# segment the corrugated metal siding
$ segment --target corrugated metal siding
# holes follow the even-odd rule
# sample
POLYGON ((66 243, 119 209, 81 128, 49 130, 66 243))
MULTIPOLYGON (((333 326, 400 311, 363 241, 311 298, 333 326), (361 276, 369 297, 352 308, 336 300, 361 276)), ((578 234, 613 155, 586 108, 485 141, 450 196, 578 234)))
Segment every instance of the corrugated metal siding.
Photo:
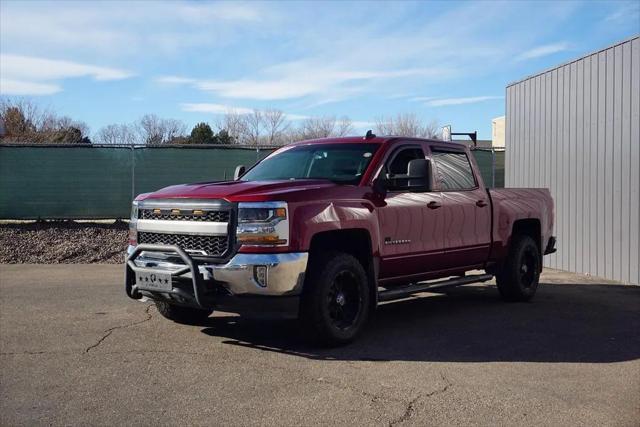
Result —
POLYGON ((632 39, 513 84, 506 88, 506 152, 505 179, 507 187, 549 187, 557 206, 555 232, 558 238, 558 252, 545 258, 545 266, 598 276, 640 285, 640 215, 640 37, 632 39))

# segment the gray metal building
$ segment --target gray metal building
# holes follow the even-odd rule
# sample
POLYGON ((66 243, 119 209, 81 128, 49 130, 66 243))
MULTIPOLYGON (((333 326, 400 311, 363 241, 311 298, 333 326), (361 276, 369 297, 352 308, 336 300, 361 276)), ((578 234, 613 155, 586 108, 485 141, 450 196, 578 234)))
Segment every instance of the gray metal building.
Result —
POLYGON ((588 274, 640 285, 640 215, 640 36, 635 36, 615 45, 511 84, 506 89, 506 142, 505 181, 507 187, 549 187, 555 201, 555 233, 558 238, 557 253, 545 258, 548 267, 588 274))

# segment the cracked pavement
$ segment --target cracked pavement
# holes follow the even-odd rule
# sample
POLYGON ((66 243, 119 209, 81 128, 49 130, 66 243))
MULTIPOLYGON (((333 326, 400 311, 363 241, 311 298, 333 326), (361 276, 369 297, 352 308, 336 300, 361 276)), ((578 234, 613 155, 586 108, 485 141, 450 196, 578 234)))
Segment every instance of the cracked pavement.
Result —
POLYGON ((490 424, 547 425, 637 425, 640 412, 640 289, 553 271, 545 272, 537 298, 530 304, 502 304, 493 286, 480 285, 382 306, 362 338, 348 347, 322 350, 308 345, 294 322, 244 319, 218 312, 202 325, 179 325, 162 318, 152 304, 129 300, 124 294, 122 265, 0 265, 0 425, 152 425, 273 425, 486 425, 490 424))

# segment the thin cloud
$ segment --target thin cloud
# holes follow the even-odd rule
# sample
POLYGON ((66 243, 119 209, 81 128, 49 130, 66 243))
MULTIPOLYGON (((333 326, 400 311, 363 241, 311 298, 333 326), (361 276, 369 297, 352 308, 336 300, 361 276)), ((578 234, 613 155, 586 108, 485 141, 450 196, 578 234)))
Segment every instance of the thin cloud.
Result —
POLYGON ((41 47, 48 52, 67 52, 70 48, 79 49, 88 54, 97 52, 122 55, 148 55, 153 52, 158 53, 179 52, 185 47, 197 45, 210 45, 217 42, 223 44, 235 35, 233 29, 243 26, 256 26, 271 18, 270 7, 254 3, 216 2, 148 1, 128 2, 125 9, 117 2, 79 2, 43 1, 35 8, 31 2, 4 2, 0 16, 1 42, 3 48, 22 49, 33 45, 41 47))
POLYGON ((565 42, 559 43, 544 45, 533 48, 522 53, 516 57, 516 61, 521 61, 525 60, 538 58, 565 51, 569 49, 569 45, 565 42))
POLYGON ((164 84, 177 84, 175 85, 184 84, 189 84, 198 82, 194 79, 177 76, 163 76, 155 79, 156 82, 164 84))
POLYGON ((461 105, 478 103, 487 101, 492 100, 503 99, 503 96, 479 96, 477 97, 468 97, 452 98, 436 99, 429 101, 425 103, 427 106, 434 107, 444 106, 461 105))
POLYGON ((611 13, 604 18, 604 22, 610 24, 613 22, 619 22, 628 21, 637 23, 640 16, 640 4, 636 2, 624 5, 617 10, 611 13))
POLYGON ((209 25, 213 22, 218 21, 256 22, 263 20, 263 14, 255 7, 249 4, 222 3, 204 4, 178 4, 174 3, 174 13, 177 13, 180 18, 187 22, 205 24, 209 25))
POLYGON ((425 97, 419 96, 417 97, 413 97, 408 100, 408 101, 413 102, 423 102, 430 101, 438 98, 434 97, 425 97))
POLYGON ((61 87, 55 84, 31 82, 11 79, 6 79, 3 75, 0 79, 0 94, 5 95, 29 95, 33 96, 50 95, 57 93, 61 91, 61 87))
POLYGON ((310 116, 306 115, 295 114, 291 114, 285 113, 286 118, 289 120, 295 121, 300 120, 304 120, 310 118, 310 116))
POLYGON ((127 71, 115 68, 103 67, 75 62, 9 54, 0 54, 0 74, 2 81, 0 93, 10 95, 50 95, 62 91, 60 80, 72 78, 88 77, 98 81, 120 80, 130 78, 133 74, 127 71))
POLYGON ((270 67, 263 73, 268 76, 263 79, 242 79, 221 81, 217 80, 200 80, 179 76, 164 76, 156 79, 159 83, 178 84, 188 84, 202 91, 209 92, 225 98, 258 100, 263 101, 273 101, 300 98, 313 95, 323 96, 327 93, 332 93, 335 97, 340 98, 339 94, 346 92, 352 93, 357 90, 358 85, 363 85, 378 81, 415 77, 427 77, 444 75, 446 70, 439 68, 419 68, 395 70, 352 70, 313 66, 307 61, 299 61, 270 67), (314 73, 309 73, 308 69, 314 69, 314 73))
POLYGON ((252 112, 253 110, 249 108, 241 107, 235 107, 227 105, 222 104, 210 103, 183 103, 179 105, 183 111, 190 112, 195 112, 217 114, 224 114, 229 112, 233 112, 241 114, 247 114, 252 112))
POLYGON ((134 74, 124 70, 113 68, 103 67, 62 60, 55 60, 43 58, 8 54, 0 54, 0 73, 4 76, 15 76, 25 79, 42 81, 43 80, 55 80, 76 77, 90 77, 100 81, 126 79, 134 74))

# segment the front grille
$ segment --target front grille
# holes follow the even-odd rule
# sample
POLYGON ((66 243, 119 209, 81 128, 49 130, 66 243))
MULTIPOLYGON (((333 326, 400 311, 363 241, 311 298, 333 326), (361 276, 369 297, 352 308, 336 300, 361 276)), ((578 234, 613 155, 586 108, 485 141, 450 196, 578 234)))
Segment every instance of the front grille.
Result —
POLYGON ((229 211, 213 210, 202 210, 202 214, 196 215, 193 214, 193 209, 181 209, 178 214, 175 209, 159 209, 161 210, 147 209, 139 209, 138 218, 148 220, 185 220, 192 221, 215 222, 229 222, 229 211))
POLYGON ((138 232, 138 243, 143 244, 176 245, 187 251, 191 250, 204 251, 209 256, 222 256, 228 248, 228 240, 227 236, 211 236, 197 235, 175 234, 170 234, 147 232, 138 232))

